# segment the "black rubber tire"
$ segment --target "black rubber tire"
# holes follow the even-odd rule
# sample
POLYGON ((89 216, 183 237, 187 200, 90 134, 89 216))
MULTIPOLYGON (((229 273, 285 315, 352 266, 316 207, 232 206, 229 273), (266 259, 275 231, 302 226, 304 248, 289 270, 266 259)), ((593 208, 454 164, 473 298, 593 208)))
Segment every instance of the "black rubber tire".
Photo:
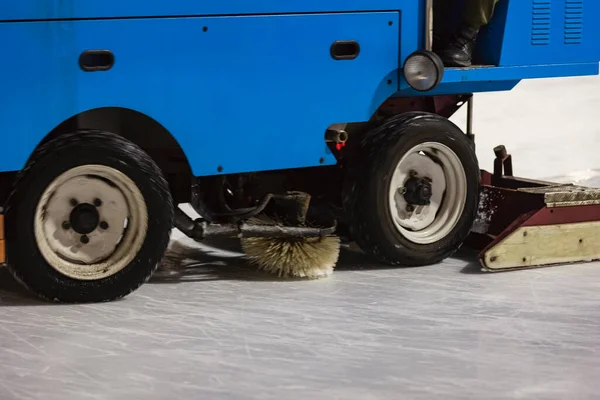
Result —
POLYGON ((424 113, 408 113, 390 118, 378 127, 367 133, 362 140, 358 155, 349 165, 346 175, 343 196, 343 205, 352 236, 355 241, 364 252, 387 264, 403 266, 420 266, 438 263, 456 252, 469 234, 476 216, 479 199, 480 172, 476 155, 470 140, 459 128, 447 119, 434 114, 424 113), (462 214, 456 226, 442 239, 434 243, 424 245, 411 242, 398 231, 393 222, 387 198, 394 169, 402 156, 413 147, 424 142, 437 142, 448 146, 460 159, 467 177, 467 200, 462 214))
POLYGON ((6 223, 6 237, 7 263, 15 278, 38 296, 47 300, 72 303, 110 301, 126 296, 147 281, 155 270, 168 245, 173 224, 174 209, 169 187, 159 168, 145 152, 134 144, 114 134, 97 131, 82 131, 61 136, 40 146, 31 157, 26 166, 18 175, 9 199, 5 217, 6 223), (114 275, 98 280, 76 280, 62 274, 47 263, 38 248, 34 232, 34 221, 37 204, 46 187, 62 173, 77 166, 98 164, 115 168, 129 177, 138 187, 144 197, 149 215, 147 235, 140 250, 132 262, 114 275))

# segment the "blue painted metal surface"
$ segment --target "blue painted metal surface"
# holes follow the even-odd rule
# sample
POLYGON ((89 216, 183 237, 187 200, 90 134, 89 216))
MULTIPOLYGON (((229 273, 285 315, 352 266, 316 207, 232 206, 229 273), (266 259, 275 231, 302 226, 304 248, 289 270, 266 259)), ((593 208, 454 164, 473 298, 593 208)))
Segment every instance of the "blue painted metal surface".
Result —
POLYGON ((597 63, 600 58, 600 46, 598 42, 600 35, 600 25, 597 20, 600 15, 600 1, 594 0, 512 0, 501 2, 498 6, 494 21, 482 35, 479 50, 486 54, 488 63, 506 66, 590 63, 597 63))
MULTIPOLYGON (((406 56, 424 45, 424 0, 236 0, 220 2, 185 0, 156 1, 22 0, 0 2, 0 46, 9 61, 0 64, 0 133, 4 142, 0 152, 0 171, 20 170, 39 142, 64 120, 87 110, 103 107, 122 107, 142 112, 162 124, 181 145, 196 175, 213 175, 221 165, 224 174, 333 164, 336 160, 324 144, 324 130, 332 123, 367 121, 379 105, 391 96, 421 96, 407 87, 400 70, 406 56), (109 71, 88 73, 78 68, 79 53, 89 49, 109 49, 115 53, 115 66, 109 71), (357 40, 362 50, 356 60, 334 61, 328 51, 334 40, 357 40)), ((598 74, 600 27, 593 19, 600 14, 600 2, 593 0, 501 0, 493 23, 481 35, 478 52, 494 67, 447 70, 443 81, 430 95, 509 90, 522 79, 598 74)))
MULTIPOLYGON (((522 79, 579 76, 598 75, 600 65, 597 61, 589 63, 557 64, 510 66, 506 67, 491 66, 467 68, 449 68, 445 70, 443 82, 427 94, 429 95, 437 95, 462 93, 485 92, 512 90, 522 79)), ((399 91, 395 96, 421 96, 424 94, 409 88, 399 91)))
MULTIPOLYGON (((466 93, 512 89, 521 79, 595 75, 599 73, 598 65, 600 58, 600 25, 596 20, 600 15, 600 0, 501 0, 496 7, 495 13, 490 25, 484 28, 479 37, 476 53, 481 63, 490 66, 496 66, 502 68, 476 68, 468 70, 447 70, 443 82, 430 94, 466 93)), ((401 78, 400 95, 405 96, 422 95, 411 90, 405 81, 401 78)))
POLYGON ((196 175, 216 174, 219 166, 223 166, 223 174, 336 163, 324 141, 325 130, 332 123, 368 120, 381 103, 396 92, 398 84, 399 14, 395 12, 353 14, 182 18, 19 23, 0 24, 0 37, 20 39, 3 43, 3 54, 11 54, 12 62, 1 66, 0 84, 5 94, 0 97, 0 132, 10 133, 10 141, 1 148, 0 165, 2 169, 20 169, 39 141, 64 120, 86 110, 108 106, 132 109, 152 117, 173 134, 182 147, 196 175), (107 72, 83 72, 78 66, 78 57, 85 49, 110 49, 115 55, 115 66, 107 72), (361 42, 361 52, 356 60, 334 61, 330 55, 330 44, 339 39, 351 39, 361 42))

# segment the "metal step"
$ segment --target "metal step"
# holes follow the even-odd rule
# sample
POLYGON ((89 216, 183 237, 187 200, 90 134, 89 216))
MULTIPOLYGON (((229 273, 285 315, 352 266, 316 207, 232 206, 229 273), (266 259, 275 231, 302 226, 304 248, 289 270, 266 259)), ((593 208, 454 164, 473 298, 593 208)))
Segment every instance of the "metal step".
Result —
POLYGON ((561 207, 570 206, 593 205, 600 204, 600 189, 596 188, 591 188, 570 184, 558 184, 558 185, 529 188, 520 188, 519 191, 527 193, 542 195, 544 196, 544 201, 547 207, 561 207))

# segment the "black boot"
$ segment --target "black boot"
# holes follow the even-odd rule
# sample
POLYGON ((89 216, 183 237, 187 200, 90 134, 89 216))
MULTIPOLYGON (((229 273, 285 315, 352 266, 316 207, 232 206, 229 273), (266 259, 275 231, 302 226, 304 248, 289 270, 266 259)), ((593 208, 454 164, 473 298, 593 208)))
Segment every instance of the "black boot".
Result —
POLYGON ((463 25, 442 50, 440 56, 443 62, 446 67, 470 67, 472 64, 472 58, 479 29, 463 25))

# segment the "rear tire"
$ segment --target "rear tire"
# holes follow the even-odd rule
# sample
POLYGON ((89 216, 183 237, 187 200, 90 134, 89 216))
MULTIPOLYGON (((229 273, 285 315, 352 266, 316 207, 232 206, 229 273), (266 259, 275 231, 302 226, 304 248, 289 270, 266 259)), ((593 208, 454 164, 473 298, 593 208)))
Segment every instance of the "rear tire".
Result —
POLYGON ((16 278, 40 298, 62 302, 97 302, 114 300, 125 296, 135 290, 149 278, 156 268, 168 244, 173 223, 173 204, 168 185, 159 168, 145 152, 127 140, 108 132, 86 131, 61 136, 43 145, 34 152, 27 165, 19 174, 8 202, 6 221, 7 264, 16 278))
POLYGON ((419 266, 437 263, 452 255, 462 244, 468 235, 475 220, 479 198, 480 172, 476 156, 471 142, 459 128, 448 120, 435 114, 419 113, 410 113, 391 118, 364 136, 357 158, 351 161, 347 174, 344 190, 343 201, 352 237, 363 251, 376 257, 379 261, 394 265, 419 266), (431 192, 430 205, 423 205, 407 200, 405 193, 411 175, 417 179, 429 179, 431 192))

